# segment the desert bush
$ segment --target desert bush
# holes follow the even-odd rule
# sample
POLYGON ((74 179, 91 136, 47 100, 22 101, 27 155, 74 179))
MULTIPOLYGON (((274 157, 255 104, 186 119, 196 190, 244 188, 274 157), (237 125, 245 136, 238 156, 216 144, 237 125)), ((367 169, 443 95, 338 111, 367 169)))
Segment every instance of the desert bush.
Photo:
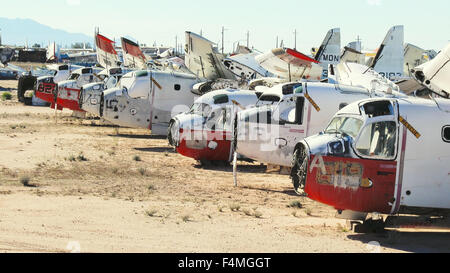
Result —
POLYGON ((254 216, 257 218, 261 218, 262 217, 262 213, 258 211, 255 210, 254 212, 254 216))
POLYGON ((182 219, 184 222, 188 222, 191 221, 191 216, 189 215, 184 215, 183 214, 182 219))
POLYGON ((20 178, 20 182, 23 186, 28 187, 35 187, 34 185, 30 184, 31 179, 29 178, 31 177, 25 176, 24 176, 20 178))
POLYGON ((301 201, 293 201, 287 206, 290 208, 297 208, 301 209, 303 207, 301 203, 299 202, 301 201))
POLYGON ((82 161, 88 161, 88 159, 82 154, 84 153, 80 153, 77 157, 77 160, 81 162, 82 161))
POLYGON ((230 210, 236 212, 240 210, 241 206, 239 204, 235 203, 231 204, 230 205, 230 210))
POLYGON ((12 98, 12 94, 9 92, 4 92, 1 96, 1 97, 3 101, 7 100, 11 100, 12 98))
POLYGON ((158 210, 151 209, 153 210, 146 210, 146 212, 147 216, 152 217, 154 217, 156 215, 157 211, 158 210))

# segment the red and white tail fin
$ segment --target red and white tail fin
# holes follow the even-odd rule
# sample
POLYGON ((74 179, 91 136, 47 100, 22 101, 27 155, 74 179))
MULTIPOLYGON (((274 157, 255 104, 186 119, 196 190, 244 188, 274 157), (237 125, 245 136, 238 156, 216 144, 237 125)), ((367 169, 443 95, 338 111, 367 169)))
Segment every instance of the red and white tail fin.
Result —
POLYGON ((107 68, 112 67, 116 67, 120 65, 120 61, 117 53, 114 47, 114 42, 104 36, 97 33, 95 38, 96 42, 97 50, 97 61, 102 67, 107 68))
POLYGON ((147 59, 141 50, 138 44, 130 40, 123 37, 121 38, 123 53, 123 57, 124 65, 127 67, 132 68, 143 69, 147 69, 147 59))

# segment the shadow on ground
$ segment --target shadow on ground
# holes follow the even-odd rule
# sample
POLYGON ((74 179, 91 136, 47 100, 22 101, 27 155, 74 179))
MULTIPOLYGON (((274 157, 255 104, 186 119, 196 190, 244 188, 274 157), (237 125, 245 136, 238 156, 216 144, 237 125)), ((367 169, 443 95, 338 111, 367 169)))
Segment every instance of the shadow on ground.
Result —
POLYGON ((284 194, 289 196, 300 197, 305 196, 303 195, 299 195, 292 189, 288 189, 288 188, 281 190, 276 190, 265 188, 261 188, 250 186, 243 186, 242 188, 256 191, 260 191, 270 193, 275 193, 284 194))
POLYGON ((415 232, 414 230, 409 231, 387 230, 383 233, 377 234, 357 234, 346 236, 350 239, 360 241, 368 246, 369 251, 374 242, 379 244, 383 247, 407 252, 420 253, 450 253, 450 232, 440 231, 419 231, 415 232))
POLYGON ((154 152, 167 153, 171 153, 175 154, 176 153, 173 148, 167 147, 147 147, 145 148, 134 148, 135 150, 143 152, 154 152))
POLYGON ((167 136, 163 136, 149 135, 144 135, 126 134, 108 134, 108 136, 113 137, 127 138, 134 139, 147 139, 162 140, 167 139, 167 136))

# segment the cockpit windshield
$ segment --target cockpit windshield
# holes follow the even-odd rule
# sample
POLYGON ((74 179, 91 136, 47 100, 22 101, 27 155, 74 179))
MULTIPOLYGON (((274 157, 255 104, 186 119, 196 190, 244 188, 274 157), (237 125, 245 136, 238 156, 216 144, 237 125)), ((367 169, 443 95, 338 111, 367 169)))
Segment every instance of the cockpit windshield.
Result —
POLYGON ((258 105, 277 104, 279 102, 281 98, 279 96, 275 95, 266 95, 262 94, 257 104, 258 105))
POLYGON ((70 80, 77 80, 80 76, 80 74, 76 73, 72 73, 69 79, 70 80))
POLYGON ((211 106, 205 103, 194 103, 191 108, 189 112, 191 114, 196 114, 201 115, 204 117, 208 117, 211 111, 211 106))
POLYGON ((116 86, 118 82, 117 77, 113 76, 111 76, 106 80, 105 84, 107 87, 108 88, 112 88, 116 86))
POLYGON ((358 135, 363 124, 363 121, 359 119, 351 117, 335 117, 325 131, 326 134, 334 134, 339 133, 348 135, 354 138, 358 135))

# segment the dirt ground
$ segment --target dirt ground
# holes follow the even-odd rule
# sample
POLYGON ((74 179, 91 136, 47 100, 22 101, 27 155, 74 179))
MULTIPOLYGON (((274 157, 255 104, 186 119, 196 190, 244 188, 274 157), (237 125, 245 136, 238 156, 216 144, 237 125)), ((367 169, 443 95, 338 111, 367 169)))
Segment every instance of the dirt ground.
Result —
POLYGON ((362 235, 349 231, 344 220, 336 219, 334 209, 294 194, 288 175, 267 173, 265 167, 258 164, 240 163, 238 177, 239 187, 234 187, 231 167, 202 168, 195 161, 175 153, 164 138, 152 137, 147 130, 111 127, 95 119, 82 120, 71 117, 71 111, 56 112, 50 108, 25 106, 17 102, 16 91, 17 81, 0 81, 0 87, 13 89, 12 101, 0 101, 0 252, 237 252, 265 253, 276 252, 433 252, 449 252, 450 232, 401 230, 377 235, 362 235))

